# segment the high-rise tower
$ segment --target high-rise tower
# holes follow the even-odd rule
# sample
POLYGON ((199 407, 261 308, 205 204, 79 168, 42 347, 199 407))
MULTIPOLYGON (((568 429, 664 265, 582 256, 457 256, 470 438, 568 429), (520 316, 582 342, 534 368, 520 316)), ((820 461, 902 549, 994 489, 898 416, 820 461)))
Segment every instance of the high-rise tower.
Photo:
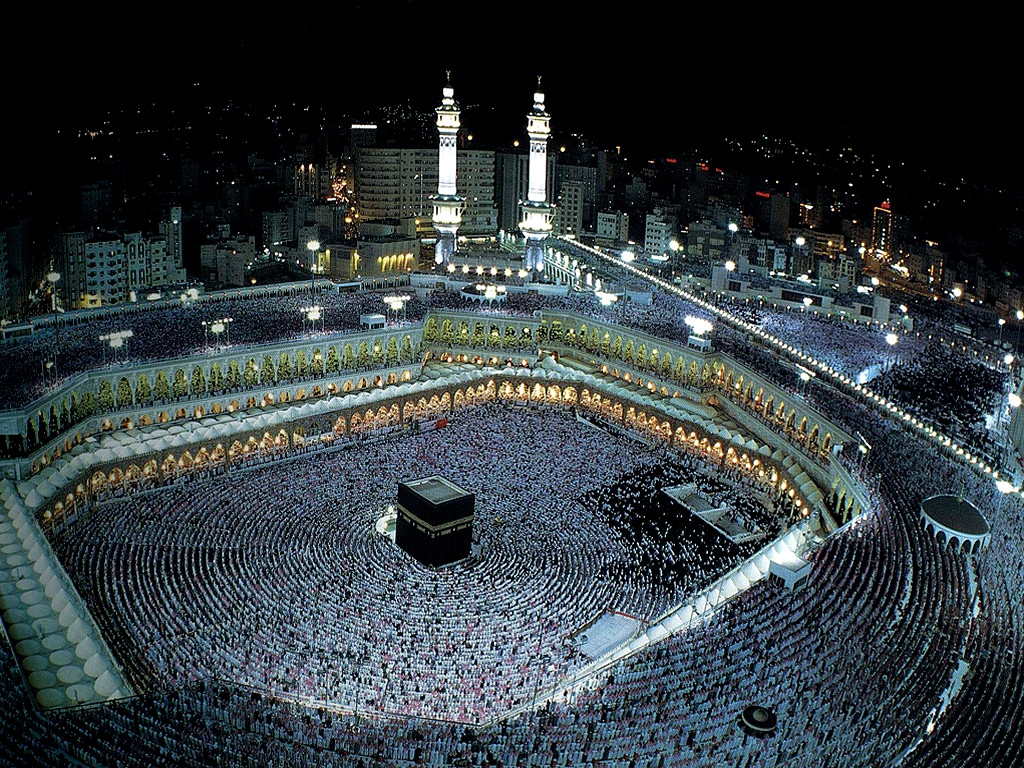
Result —
POLYGON ((893 217, 890 202, 887 200, 874 208, 871 249, 873 258, 881 260, 891 260, 894 251, 893 244, 893 217))
POLYGON ((457 194, 456 178, 457 156, 457 136, 460 126, 460 109, 454 98, 454 92, 449 79, 442 91, 442 104, 436 109, 439 138, 438 171, 438 192, 431 198, 433 205, 433 223, 437 236, 435 251, 435 263, 440 264, 447 263, 457 248, 457 233, 465 206, 465 200, 457 194))
POLYGON ((555 208, 546 200, 547 142, 550 132, 550 116, 545 110, 544 95, 540 90, 540 78, 538 78, 538 90, 534 95, 533 109, 527 114, 527 131, 530 139, 528 199, 522 203, 522 218, 519 226, 525 238, 524 268, 535 275, 543 270, 543 242, 551 232, 555 208))

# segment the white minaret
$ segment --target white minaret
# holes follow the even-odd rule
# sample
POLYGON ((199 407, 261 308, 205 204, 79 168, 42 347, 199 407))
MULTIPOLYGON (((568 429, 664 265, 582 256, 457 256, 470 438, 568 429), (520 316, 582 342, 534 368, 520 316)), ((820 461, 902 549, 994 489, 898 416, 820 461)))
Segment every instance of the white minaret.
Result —
POLYGON ((534 95, 533 109, 527 114, 527 130, 530 140, 528 176, 528 199, 521 204, 522 212, 520 228, 525 238, 524 268, 532 273, 540 273, 543 269, 543 242, 551 232, 555 208, 546 199, 547 149, 547 141, 550 135, 550 116, 545 110, 544 95, 540 90, 540 78, 538 78, 538 90, 534 95))
POLYGON ((442 103, 436 110, 439 141, 438 192, 431 198, 433 205, 433 223, 437 236, 435 251, 435 263, 440 264, 447 263, 457 248, 457 233, 465 206, 465 200, 457 194, 456 178, 457 162, 457 136, 460 126, 460 109, 454 98, 454 91, 450 83, 450 73, 446 73, 447 81, 442 93, 442 103))

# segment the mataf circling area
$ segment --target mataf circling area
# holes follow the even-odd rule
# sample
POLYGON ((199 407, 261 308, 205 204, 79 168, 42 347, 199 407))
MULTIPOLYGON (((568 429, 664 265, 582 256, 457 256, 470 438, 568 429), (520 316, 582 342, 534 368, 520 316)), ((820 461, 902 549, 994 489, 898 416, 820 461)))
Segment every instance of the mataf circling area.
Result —
POLYGON ((360 711, 380 711, 475 723, 526 704, 588 661, 571 636, 609 609, 651 621, 739 560, 739 549, 707 526, 646 513, 644 533, 628 511, 661 484, 687 480, 750 514, 759 508, 754 489, 711 476, 689 456, 667 457, 623 435, 614 435, 577 420, 570 410, 533 410, 491 405, 460 412, 441 430, 359 444, 102 503, 56 537, 55 548, 108 640, 141 682, 160 688, 202 679, 230 680, 287 697, 360 711), (465 560, 435 569, 422 566, 375 529, 378 518, 393 501, 397 482, 438 472, 477 494, 475 552, 465 560), (657 527, 675 527, 669 547, 657 527))

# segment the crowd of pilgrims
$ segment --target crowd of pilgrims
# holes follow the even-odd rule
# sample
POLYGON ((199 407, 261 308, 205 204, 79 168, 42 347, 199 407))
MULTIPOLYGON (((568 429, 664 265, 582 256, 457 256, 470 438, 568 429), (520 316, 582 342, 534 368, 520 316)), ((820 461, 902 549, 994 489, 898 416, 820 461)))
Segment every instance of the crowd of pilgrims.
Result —
POLYGON ((478 723, 521 704, 585 662, 570 638, 607 608, 646 619, 659 616, 742 560, 739 548, 671 501, 649 514, 666 482, 692 484, 715 503, 770 519, 752 485, 733 471, 716 477, 693 457, 640 449, 627 434, 606 432, 562 409, 524 409, 492 404, 457 413, 442 430, 319 453, 99 504, 55 536, 55 550, 120 656, 139 660, 139 685, 164 687, 195 679, 220 678, 335 705, 478 723), (394 501, 398 482, 436 472, 476 494, 475 555, 459 565, 436 569, 423 567, 375 530, 375 522, 394 501))
MULTIPOLYGON (((751 764, 852 767, 872 764, 1013 766, 1023 760, 1024 671, 1021 667, 1022 507, 1019 497, 993 498, 990 482, 934 453, 875 412, 838 398, 832 407, 857 423, 874 447, 867 466, 873 509, 810 553, 811 583, 796 594, 764 581, 664 641, 611 667, 579 689, 481 726, 398 712, 399 701, 416 710, 416 684, 431 686, 430 706, 458 709, 457 680, 470 696, 528 698, 539 673, 524 662, 539 650, 564 675, 578 662, 563 634, 609 601, 597 567, 604 556, 628 557, 615 525, 586 516, 603 534, 592 542, 578 521, 554 518, 551 498, 582 499, 635 473, 639 478, 667 457, 649 454, 627 439, 595 432, 583 444, 595 452, 553 474, 542 470, 565 445, 565 413, 519 410, 534 453, 512 454, 514 437, 494 407, 466 417, 494 422, 490 431, 457 432, 462 451, 439 450, 444 431, 416 436, 409 448, 387 440, 368 446, 384 471, 354 460, 347 487, 361 502, 346 514, 329 499, 331 485, 305 485, 332 462, 327 453, 253 469, 254 490, 229 496, 230 480, 145 493, 135 506, 114 500, 100 505, 58 545, 80 587, 89 568, 100 577, 85 593, 90 605, 106 603, 107 636, 129 645, 148 644, 141 671, 164 682, 134 699, 89 709, 43 714, 31 708, 7 646, 0 731, 10 764, 314 766, 710 766, 742 764, 749 749, 751 764), (514 472, 485 472, 491 491, 478 501, 481 539, 474 563, 427 574, 369 529, 388 495, 379 477, 445 472, 460 484, 505 453, 514 472), (916 506, 925 494, 954 488, 977 503, 992 525, 992 544, 973 559, 938 543, 916 519, 916 506), (378 609, 384 600, 390 613, 376 617, 370 637, 348 636, 359 656, 268 658, 291 642, 326 649, 347 631, 342 607, 378 609), (341 700, 360 675, 363 664, 365 709, 341 711, 283 697, 284 685, 307 685, 341 700), (387 664, 387 656, 423 652, 415 637, 450 637, 455 647, 412 677, 387 664), (746 740, 735 725, 738 712, 749 703, 765 703, 778 713, 779 731, 766 741, 746 740), (266 663, 293 665, 291 679, 261 679, 266 663), (338 681, 302 680, 307 668, 329 664, 338 681), (518 584, 522 592, 508 621, 502 592, 518 584), (496 516, 484 512, 503 494, 523 494, 496 516), (475 658, 488 669, 445 676, 475 658), (551 589, 570 599, 556 612, 547 603, 551 589), (198 523, 211 515, 221 520, 213 535, 198 523), (237 638, 247 630, 258 634, 251 650, 237 638), (371 702, 394 713, 385 717, 366 714, 371 702), (194 635, 181 635, 175 622, 197 627, 194 635), (103 586, 119 570, 127 584, 103 586), (537 443, 549 429, 562 443, 537 443), (264 612, 273 624, 245 623, 264 612), (360 534, 346 526, 346 517, 360 520, 360 534), (115 617, 134 598, 132 616, 115 617), (513 535, 514 554, 499 542, 513 535), (252 683, 230 683, 218 671, 252 683), (286 515, 277 495, 291 498, 286 515), (353 595, 354 583, 372 594, 353 595), (363 560, 377 572, 359 572, 363 560)), ((646 575, 633 573, 633 580, 614 587, 623 604, 643 608, 646 575)), ((361 447, 340 451, 348 461, 361 447)))
MULTIPOLYGON (((214 294, 181 305, 124 307, 84 316, 75 322, 62 315, 58 332, 49 327, 29 337, 19 337, 0 343, 0 407, 26 403, 77 373, 91 369, 193 354, 223 343, 241 347, 318 333, 333 334, 359 331, 361 314, 388 312, 382 297, 397 290, 339 292, 320 287, 294 287, 253 297, 219 297, 214 294), (119 351, 112 349, 100 336, 127 329, 134 334, 119 351), (227 331, 214 336, 204 324, 226 317, 233 318, 227 331), (315 303, 323 309, 321 321, 306 320, 304 310, 315 303)), ((847 376, 868 378, 869 385, 937 429, 950 430, 960 443, 992 458, 996 453, 991 426, 1000 407, 1005 408, 1006 371, 1000 368, 1001 351, 973 346, 956 350, 938 341, 950 335, 942 321, 922 315, 913 334, 900 332, 896 348, 885 342, 889 328, 816 313, 768 306, 763 302, 714 297, 716 309, 783 339, 847 376), (959 381, 955 387, 935 385, 944 381, 959 381)), ((684 344, 691 330, 684 320, 690 315, 713 322, 716 347, 754 365, 766 351, 750 343, 749 332, 721 320, 720 313, 677 295, 654 291, 650 303, 632 301, 616 307, 601 307, 591 294, 545 295, 538 293, 509 293, 502 303, 483 307, 457 290, 433 290, 422 299, 408 286, 400 290, 410 297, 401 315, 408 322, 421 321, 430 309, 457 309, 523 316, 544 309, 569 309, 684 344)), ((801 389, 792 368, 784 369, 768 354, 769 366, 760 370, 793 391, 801 389)))
MULTIPOLYGON (((0 736, 9 764, 320 766, 504 765, 711 766, 726 764, 863 766, 868 764, 1013 766, 1024 761, 1024 668, 1021 664, 1024 580, 1021 498, 994 494, 992 482, 914 438, 878 411, 820 388, 806 393, 826 415, 862 433, 873 447, 866 458, 851 452, 839 456, 852 470, 865 473, 872 510, 813 550, 811 583, 797 594, 763 581, 672 637, 612 667, 574 693, 545 697, 548 676, 566 676, 583 664, 568 634, 610 606, 650 619, 692 588, 672 567, 689 556, 668 526, 629 531, 634 516, 611 509, 640 507, 660 465, 698 484, 717 475, 690 457, 650 453, 627 438, 591 429, 582 441, 558 432, 566 413, 522 410, 511 421, 492 408, 469 417, 493 420, 492 429, 458 433, 457 452, 439 449, 461 427, 457 418, 446 431, 342 449, 346 473, 316 484, 335 459, 327 452, 96 506, 54 544, 116 650, 138 649, 130 676, 155 682, 148 692, 124 702, 75 711, 42 714, 31 706, 10 647, 0 644, 5 679, 0 687, 0 736), (434 572, 419 567, 371 529, 393 493, 382 480, 436 472, 466 487, 482 475, 490 492, 476 488, 480 535, 471 562, 434 572), (992 527, 991 545, 973 559, 936 542, 916 519, 920 499, 941 491, 958 493, 978 504, 992 527), (748 740, 736 727, 737 713, 750 702, 770 705, 779 716, 779 731, 766 741, 748 740), (296 701, 301 689, 347 706, 363 701, 361 713, 296 701), (426 638, 450 640, 432 660, 423 655, 426 638), (584 452, 560 472, 550 470, 564 453, 584 452), (514 717, 483 721, 516 703, 525 704, 514 717), (509 422, 525 425, 526 445, 518 446, 509 422), (490 463, 504 455, 509 472, 494 472, 490 463), (645 571, 634 546, 656 559, 645 571), (354 629, 372 616, 372 632, 354 629), (421 666, 402 671, 399 657, 421 666), (357 509, 335 502, 358 497, 357 509)), ((776 335, 799 334, 794 344, 851 376, 891 354, 880 332, 792 313, 756 310, 776 335)), ((606 318, 684 339, 683 316, 708 311, 657 294, 651 307, 629 305, 606 318)), ((899 369, 914 359, 914 375, 946 381, 946 357, 922 342, 911 355, 901 345, 899 369)), ((953 388, 949 405, 968 426, 988 394, 958 396, 953 388)), ((536 296, 508 302, 502 312, 531 311, 551 304, 536 296)), ((948 390, 934 387, 935 402, 918 406, 938 413, 948 390)), ((732 483, 737 507, 756 490, 732 483)), ((437 294, 438 305, 460 307, 459 295, 437 294)), ((723 328, 718 343, 741 338, 723 328)), ((735 562, 736 553, 724 551, 722 568, 735 562)), ((766 360, 747 344, 753 364, 766 360)))

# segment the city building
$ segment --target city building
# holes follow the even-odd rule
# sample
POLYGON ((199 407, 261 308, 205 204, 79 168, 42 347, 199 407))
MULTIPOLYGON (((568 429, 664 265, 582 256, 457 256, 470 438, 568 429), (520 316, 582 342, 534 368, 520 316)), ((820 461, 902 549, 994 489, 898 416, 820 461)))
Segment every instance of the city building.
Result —
POLYGON ((14 220, 0 225, 0 318, 10 319, 18 315, 26 302, 31 288, 43 277, 38 268, 34 269, 29 254, 29 226, 27 221, 14 220))
POLYGON ((571 205, 580 207, 579 212, 573 211, 571 215, 561 217, 564 222, 579 222, 575 232, 592 231, 595 223, 599 189, 598 180, 598 168, 596 164, 590 165, 568 163, 561 159, 556 162, 553 154, 549 159, 549 169, 554 171, 554 182, 552 186, 549 174, 549 187, 556 191, 556 198, 561 208, 563 198, 571 205), (567 193, 565 189, 566 185, 571 185, 572 189, 567 193))
POLYGON ((872 257, 880 261, 889 261, 892 254, 893 248, 893 218, 890 204, 888 200, 874 207, 870 250, 872 257))
POLYGON ((337 243, 322 244, 325 257, 324 272, 333 279, 345 281, 360 279, 390 278, 405 275, 419 267, 421 242, 416 233, 414 220, 408 219, 403 220, 365 221, 360 223, 359 234, 356 239, 337 243))
POLYGON ((728 259, 727 242, 728 230, 708 221, 696 221, 689 224, 686 233, 686 244, 685 251, 688 260, 718 263, 723 262, 728 259))
POLYGON ((244 237, 225 237, 214 242, 202 244, 200 248, 201 280, 205 283, 227 286, 242 286, 247 284, 247 272, 256 260, 256 247, 255 236, 244 237))
POLYGON ((558 202, 553 223, 553 232, 557 235, 578 235, 584 231, 584 213, 585 183, 578 181, 563 181, 557 197, 558 202))
POLYGON ((623 245, 629 242, 629 214, 622 211, 600 211, 597 215, 595 238, 595 243, 600 246, 609 247, 617 244, 623 245))
MULTIPOLYGON (((521 203, 528 198, 530 158, 529 153, 517 147, 511 150, 499 150, 494 153, 495 200, 499 230, 507 233, 518 232, 521 218, 521 203)), ((558 166, 555 154, 548 154, 545 185, 549 189, 554 189, 558 166)))
MULTIPOLYGON (((435 149, 419 149, 374 147, 359 149, 355 164, 355 195, 357 202, 357 216, 361 220, 412 218, 416 220, 420 237, 433 237, 431 193, 438 188, 439 152, 435 149)), ((474 237, 492 236, 498 232, 498 214, 494 204, 495 186, 495 152, 488 150, 459 150, 455 184, 465 204, 458 230, 459 236, 474 237)))
POLYGON ((140 292, 184 284, 187 277, 183 264, 182 243, 181 208, 173 207, 167 219, 159 223, 160 235, 146 236, 139 232, 129 233, 104 232, 95 230, 59 233, 53 243, 53 264, 61 277, 56 286, 62 305, 69 309, 101 306, 137 300, 140 292))
POLYGON ((676 242, 678 247, 678 219, 674 211, 664 208, 655 208, 651 213, 647 214, 645 221, 644 250, 651 256, 664 257, 670 255, 673 249, 671 243, 676 242))

